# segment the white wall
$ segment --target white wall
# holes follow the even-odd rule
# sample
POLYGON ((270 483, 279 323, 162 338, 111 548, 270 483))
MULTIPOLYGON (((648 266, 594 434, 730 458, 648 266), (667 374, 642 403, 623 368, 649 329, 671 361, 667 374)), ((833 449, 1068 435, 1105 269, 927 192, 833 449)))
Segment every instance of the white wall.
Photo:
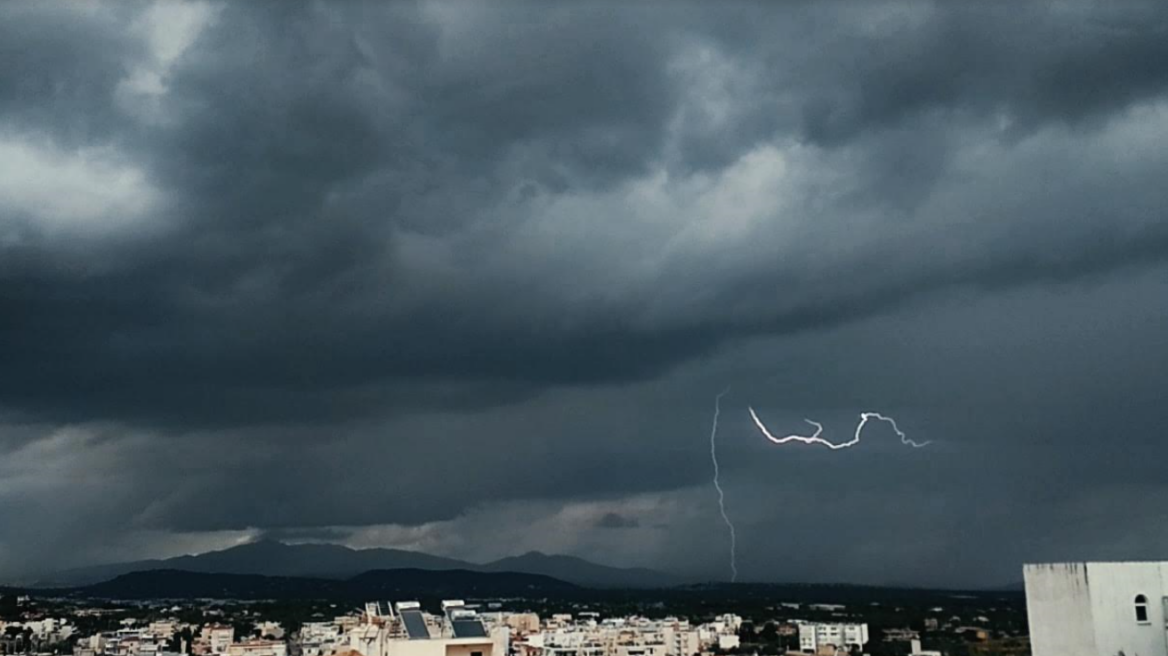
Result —
POLYGON ((814 623, 800 623, 798 627, 800 642, 800 649, 804 651, 816 651, 820 646, 830 644, 840 647, 854 644, 861 647, 868 642, 868 624, 814 623))
POLYGON ((1100 656, 1096 651, 1091 606, 1088 590, 1086 565, 1082 563, 1024 565, 1024 577, 1032 656, 1100 656))
POLYGON ((1161 563, 1129 563, 1090 563, 1086 564, 1095 632, 1095 640, 1098 652, 1105 656, 1112 656, 1121 652, 1127 656, 1168 656, 1168 638, 1166 634, 1162 603, 1161 563), (1134 598, 1141 593, 1148 599, 1148 622, 1141 624, 1136 621, 1134 598))
POLYGON ((1121 653, 1127 656, 1168 656, 1168 643, 1163 606, 1165 580, 1168 576, 1168 563, 1142 562, 1119 563, 1074 563, 1027 565, 1024 570, 1031 642, 1033 656, 1116 656, 1121 653), (1148 600, 1148 623, 1139 623, 1136 619, 1134 598, 1141 593, 1148 600))
POLYGON ((494 644, 490 639, 474 638, 447 638, 443 639, 416 640, 400 639, 386 641, 385 656, 468 656, 473 652, 482 652, 483 656, 502 656, 493 654, 494 644))
POLYGON ((504 656, 510 653, 511 635, 511 630, 509 626, 503 625, 496 625, 491 628, 489 632, 490 637, 493 643, 493 654, 504 656))

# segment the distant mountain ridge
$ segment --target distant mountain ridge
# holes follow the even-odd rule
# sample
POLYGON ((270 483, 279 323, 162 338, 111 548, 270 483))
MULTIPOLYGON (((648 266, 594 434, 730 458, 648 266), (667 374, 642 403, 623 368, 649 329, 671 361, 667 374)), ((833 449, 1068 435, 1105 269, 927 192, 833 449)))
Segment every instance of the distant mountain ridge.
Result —
POLYGON ((273 577, 302 577, 339 580, 378 570, 458 570, 483 573, 514 573, 546 576, 579 586, 606 588, 647 588, 666 587, 686 582, 671 575, 643 568, 619 568, 603 566, 576 557, 551 555, 532 552, 479 565, 460 560, 411 551, 385 548, 357 549, 335 544, 287 544, 271 540, 260 540, 222 550, 166 559, 157 559, 65 570, 42 578, 34 583, 39 587, 71 587, 91 585, 131 573, 158 570, 213 574, 254 575, 273 577))
POLYGON ((625 587, 638 588, 670 587, 684 582, 677 577, 646 568, 617 568, 599 565, 577 557, 545 554, 533 550, 520 556, 504 558, 478 567, 479 571, 496 572, 521 572, 543 575, 590 587, 617 588, 625 587))
POLYGON ((69 590, 86 597, 117 599, 177 599, 210 598, 251 600, 266 599, 356 599, 408 597, 418 598, 464 596, 520 596, 570 593, 580 589, 575 585, 546 576, 508 572, 499 573, 477 572, 462 569, 432 570, 410 569, 372 570, 347 579, 338 579, 193 572, 169 569, 150 570, 123 574, 111 580, 69 590))
POLYGON ((121 575, 112 580, 84 587, 45 589, 22 587, 0 587, 0 594, 110 599, 185 599, 200 598, 258 600, 330 599, 336 601, 360 602, 375 598, 392 600, 413 599, 435 606, 442 598, 530 598, 568 600, 587 603, 602 602, 669 604, 680 608, 707 609, 713 605, 745 604, 772 610, 776 601, 814 604, 887 605, 929 609, 941 606, 958 614, 990 605, 1025 609, 1025 595, 1019 591, 999 591, 889 587, 847 584, 783 583, 727 583, 711 582, 656 589, 649 588, 617 590, 582 587, 542 575, 444 570, 399 569, 370 571, 347 579, 199 573, 174 570, 152 570, 121 575))

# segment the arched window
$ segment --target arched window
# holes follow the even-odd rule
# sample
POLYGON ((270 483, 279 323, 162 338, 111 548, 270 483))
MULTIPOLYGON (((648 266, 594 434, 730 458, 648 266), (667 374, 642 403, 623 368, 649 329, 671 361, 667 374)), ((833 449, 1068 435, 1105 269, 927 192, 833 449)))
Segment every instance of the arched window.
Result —
POLYGON ((1147 598, 1142 594, 1140 594, 1135 597, 1135 613, 1137 622, 1142 623, 1149 623, 1148 615, 1147 598))

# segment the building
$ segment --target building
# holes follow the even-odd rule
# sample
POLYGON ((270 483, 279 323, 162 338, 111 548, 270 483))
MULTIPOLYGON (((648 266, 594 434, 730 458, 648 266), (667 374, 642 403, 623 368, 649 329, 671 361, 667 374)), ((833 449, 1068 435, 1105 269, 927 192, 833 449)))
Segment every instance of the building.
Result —
POLYGON ((883 641, 888 642, 909 642, 920 638, 919 633, 908 628, 890 628, 883 631, 883 641))
POLYGON ((444 601, 443 616, 437 617, 423 612, 418 602, 400 602, 394 605, 392 613, 382 616, 366 612, 355 625, 349 626, 349 622, 337 622, 348 639, 348 648, 363 656, 508 656, 510 629, 504 625, 494 627, 489 633, 475 611, 466 607, 462 601, 444 601))
POLYGON ((1026 637, 1018 636, 991 640, 985 642, 970 644, 968 648, 970 656, 1032 656, 1029 642, 1026 637))
POLYGON ((234 641, 234 628, 229 625, 216 625, 214 624, 205 626, 202 631, 201 637, 208 644, 210 654, 225 654, 229 645, 234 641))
POLYGON ((923 650, 919 639, 913 638, 910 642, 910 656, 942 656, 942 652, 934 650, 923 650))
POLYGON ((540 617, 534 613, 517 613, 491 612, 489 613, 480 613, 479 616, 488 627, 501 626, 507 626, 513 634, 521 636, 538 632, 540 628, 540 617))
POLYGON ((1168 656, 1164 607, 1168 600, 1168 562, 1079 562, 1025 565, 1024 575, 1032 654, 1036 656, 1168 656))
POLYGON ((271 621, 263 621, 255 624, 256 630, 262 638, 273 640, 282 640, 285 636, 285 631, 280 623, 271 621))
POLYGON ((666 653, 678 656, 691 656, 701 651, 701 644, 698 631, 691 627, 689 621, 673 617, 669 617, 658 623, 666 648, 666 653))
POLYGON ((736 616, 722 616, 714 622, 697 626, 691 625, 688 620, 670 617, 659 620, 640 617, 609 618, 599 622, 595 617, 581 614, 575 622, 565 617, 554 617, 546 623, 542 631, 527 635, 516 647, 519 656, 687 656, 714 649, 728 650, 739 647, 738 636, 731 628, 741 626, 741 619, 736 616))
POLYGON ((562 628, 529 636, 525 642, 522 651, 533 656, 605 656, 606 648, 598 632, 592 631, 573 631, 562 628))
POLYGON ((716 617, 714 621, 710 624, 721 633, 730 633, 737 634, 743 623, 743 618, 739 615, 727 613, 716 617))
POLYGON ((740 646, 740 637, 735 634, 722 633, 718 635, 717 645, 720 651, 726 651, 739 648, 740 646))
POLYGON ((276 640, 250 640, 248 641, 229 644, 226 652, 227 656, 287 656, 287 646, 285 642, 276 640))
POLYGON ((301 627, 296 639, 301 656, 325 656, 340 650, 342 641, 341 632, 341 627, 332 622, 306 622, 301 627))
POLYGON ((798 622, 799 630, 800 650, 806 653, 818 653, 829 650, 849 650, 860 651, 868 641, 868 627, 866 623, 858 624, 798 622))
POLYGON ((990 638, 990 631, 986 628, 975 626, 960 626, 952 629, 953 633, 958 635, 969 641, 984 642, 990 638))

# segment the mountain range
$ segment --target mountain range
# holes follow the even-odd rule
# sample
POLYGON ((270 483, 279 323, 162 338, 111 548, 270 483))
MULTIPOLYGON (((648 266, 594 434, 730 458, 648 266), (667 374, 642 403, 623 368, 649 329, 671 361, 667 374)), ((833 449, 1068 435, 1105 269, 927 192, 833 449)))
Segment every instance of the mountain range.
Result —
POLYGON ((699 583, 665 588, 598 589, 579 586, 547 576, 509 572, 485 572, 462 570, 429 570, 412 568, 370 571, 345 579, 210 573, 160 569, 128 573, 100 583, 68 588, 0 588, 0 601, 23 594, 84 599, 220 599, 285 601, 306 600, 330 600, 340 603, 357 603, 371 599, 414 600, 434 606, 444 598, 496 599, 501 598, 547 599, 643 608, 649 605, 659 608, 665 604, 683 614, 706 612, 712 607, 727 606, 764 612, 773 610, 775 603, 836 603, 851 606, 886 605, 905 608, 934 609, 940 606, 958 615, 965 609, 980 612, 986 607, 1025 609, 1025 597, 1020 591, 963 591, 834 584, 699 583))
POLYGON ((469 573, 512 573, 545 576, 578 586, 600 588, 654 588, 678 585, 686 581, 672 575, 644 568, 619 568, 603 566, 575 557, 532 552, 483 564, 479 564, 412 551, 384 548, 357 549, 335 544, 287 544, 272 540, 260 540, 222 550, 173 558, 136 561, 66 570, 47 575, 34 582, 36 587, 74 587, 91 585, 132 573, 156 570, 212 574, 250 575, 348 580, 361 574, 378 570, 424 570, 435 571, 458 570, 469 573))
POLYGON ((535 574, 474 572, 465 570, 430 570, 414 569, 372 570, 347 579, 208 573, 163 569, 126 573, 104 582, 66 590, 68 594, 91 598, 120 599, 174 599, 209 598, 251 600, 268 599, 344 599, 348 600, 410 598, 416 599, 462 597, 521 597, 571 594, 582 589, 572 584, 549 577, 535 574))

